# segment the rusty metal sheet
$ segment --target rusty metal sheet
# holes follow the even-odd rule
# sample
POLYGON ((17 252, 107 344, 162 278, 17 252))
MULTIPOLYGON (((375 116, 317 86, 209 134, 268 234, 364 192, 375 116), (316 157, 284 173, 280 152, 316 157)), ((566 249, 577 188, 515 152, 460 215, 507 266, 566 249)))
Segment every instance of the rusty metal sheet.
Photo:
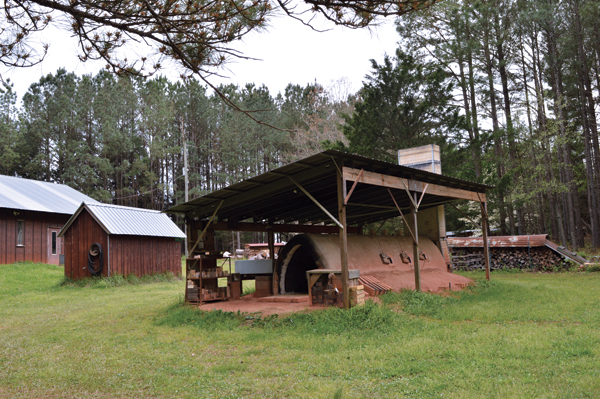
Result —
MULTIPOLYGON (((546 241, 547 235, 542 234, 540 235, 526 235, 504 236, 496 236, 488 237, 489 247, 494 248, 500 248, 504 247, 508 248, 523 247, 541 247, 546 245, 546 241)), ((447 242, 450 247, 456 248, 479 247, 483 247, 483 237, 448 237, 447 242)))
POLYGON ((564 257, 565 257, 579 264, 580 265, 589 261, 584 258, 573 252, 564 247, 558 245, 550 240, 546 240, 545 245, 564 257))

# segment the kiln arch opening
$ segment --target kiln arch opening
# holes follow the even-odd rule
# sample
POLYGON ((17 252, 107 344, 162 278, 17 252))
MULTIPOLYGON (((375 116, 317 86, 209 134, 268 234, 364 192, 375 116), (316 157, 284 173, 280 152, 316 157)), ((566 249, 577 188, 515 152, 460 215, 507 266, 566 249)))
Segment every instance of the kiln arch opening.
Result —
POLYGON ((306 277, 306 271, 320 268, 307 243, 297 243, 291 247, 287 253, 283 253, 280 271, 280 281, 279 285, 281 294, 299 293, 308 294, 308 283, 306 277))

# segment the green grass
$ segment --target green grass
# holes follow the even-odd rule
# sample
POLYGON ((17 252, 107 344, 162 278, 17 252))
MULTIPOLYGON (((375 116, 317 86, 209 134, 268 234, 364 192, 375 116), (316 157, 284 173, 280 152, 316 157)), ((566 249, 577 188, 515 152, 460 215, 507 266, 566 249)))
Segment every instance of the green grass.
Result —
POLYGON ((65 276, 58 285, 65 286, 90 287, 97 288, 120 287, 118 286, 133 285, 146 284, 160 282, 166 282, 184 279, 181 277, 176 276, 171 272, 167 272, 151 275, 146 275, 139 277, 132 275, 125 276, 117 274, 107 277, 97 276, 74 280, 65 276))
POLYGON ((183 280, 156 280, 111 286, 63 284, 63 268, 40 264, 22 263, 0 266, 0 398, 124 397, 181 398, 378 398, 441 398, 597 398, 600 394, 600 273, 559 273, 555 274, 493 273, 491 283, 484 282, 480 273, 465 274, 480 281, 475 288, 448 297, 405 291, 383 297, 384 306, 372 304, 346 311, 335 309, 281 317, 218 312, 202 312, 182 305, 183 280))

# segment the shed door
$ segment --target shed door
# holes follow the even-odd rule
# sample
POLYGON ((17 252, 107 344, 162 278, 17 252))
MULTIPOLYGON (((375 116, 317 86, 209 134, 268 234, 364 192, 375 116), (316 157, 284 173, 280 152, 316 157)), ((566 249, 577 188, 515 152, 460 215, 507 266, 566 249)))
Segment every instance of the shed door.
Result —
POLYGON ((58 237, 59 229, 53 228, 48 228, 48 263, 57 265, 59 264, 60 256, 64 253, 63 248, 63 241, 61 237, 58 237))

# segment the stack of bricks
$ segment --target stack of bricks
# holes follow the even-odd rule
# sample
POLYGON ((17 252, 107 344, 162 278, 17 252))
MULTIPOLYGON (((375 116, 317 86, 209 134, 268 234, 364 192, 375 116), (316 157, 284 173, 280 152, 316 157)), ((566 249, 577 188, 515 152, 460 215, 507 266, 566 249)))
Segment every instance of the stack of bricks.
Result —
POLYGON ((335 301, 334 306, 336 306, 340 308, 343 308, 344 306, 343 296, 343 292, 336 291, 335 294, 335 301))
POLYGON ((328 285, 327 289, 324 290, 324 301, 323 303, 327 306, 331 306, 336 304, 336 294, 335 290, 330 286, 332 285, 328 285))
POLYGON ((365 295, 364 286, 362 285, 357 285, 359 286, 349 287, 350 295, 350 305, 353 306, 357 306, 361 305, 365 303, 365 295))
MULTIPOLYGON (((228 276, 228 272, 222 270, 222 266, 217 268, 209 268, 205 270, 202 270, 201 274, 202 278, 209 278, 224 277, 228 276)), ((198 277, 200 276, 195 276, 198 277)))
POLYGON ((336 289, 332 284, 328 284, 327 289, 323 290, 323 301, 324 305, 328 306, 332 306, 343 307, 343 293, 336 289))
MULTIPOLYGON (((323 274, 319 279, 312 287, 310 293, 313 305, 318 304, 322 304, 326 306, 334 306, 342 308, 344 303, 341 281, 332 275, 328 275, 323 274)), ((351 278, 351 284, 355 282, 353 280, 358 280, 351 278)), ((364 290, 363 292, 363 304, 364 302, 364 290)))
POLYGON ((199 299, 199 290, 198 286, 194 286, 190 287, 188 285, 187 292, 188 301, 198 301, 199 299))
POLYGON ((322 282, 319 281, 315 283, 315 284, 312 288, 312 293, 311 291, 312 299, 312 303, 315 304, 323 304, 324 302, 324 290, 322 282))
MULTIPOLYGON (((229 287, 219 287, 215 289, 202 289, 202 300, 205 301, 216 300, 220 300, 228 298, 230 296, 229 291, 229 287)), ((188 301, 189 299, 189 290, 188 292, 188 301)))

